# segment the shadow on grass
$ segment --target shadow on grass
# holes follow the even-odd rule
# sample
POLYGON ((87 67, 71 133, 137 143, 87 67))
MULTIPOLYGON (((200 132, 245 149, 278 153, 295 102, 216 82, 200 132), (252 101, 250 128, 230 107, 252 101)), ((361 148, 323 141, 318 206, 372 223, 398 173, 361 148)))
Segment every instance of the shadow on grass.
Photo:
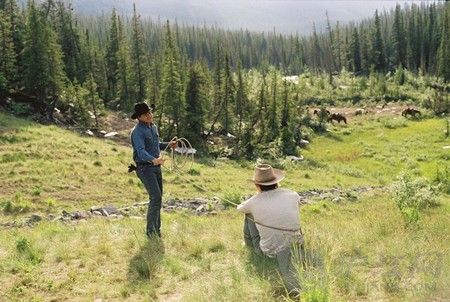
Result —
POLYGON ((145 243, 145 244, 141 246, 140 251, 130 260, 128 272, 128 279, 130 283, 133 283, 153 280, 160 264, 163 259, 165 251, 164 245, 161 239, 157 238, 152 238, 145 243))

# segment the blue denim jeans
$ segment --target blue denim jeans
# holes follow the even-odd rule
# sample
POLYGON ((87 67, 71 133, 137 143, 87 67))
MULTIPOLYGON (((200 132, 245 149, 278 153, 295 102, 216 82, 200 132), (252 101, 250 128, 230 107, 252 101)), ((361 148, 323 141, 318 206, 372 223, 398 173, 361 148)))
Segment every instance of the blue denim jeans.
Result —
POLYGON ((144 185, 146 190, 149 195, 149 204, 147 214, 147 221, 146 232, 149 237, 155 235, 161 236, 161 221, 160 216, 162 201, 163 187, 161 167, 159 166, 149 166, 145 165, 143 166, 139 166, 136 171, 137 175, 144 185))

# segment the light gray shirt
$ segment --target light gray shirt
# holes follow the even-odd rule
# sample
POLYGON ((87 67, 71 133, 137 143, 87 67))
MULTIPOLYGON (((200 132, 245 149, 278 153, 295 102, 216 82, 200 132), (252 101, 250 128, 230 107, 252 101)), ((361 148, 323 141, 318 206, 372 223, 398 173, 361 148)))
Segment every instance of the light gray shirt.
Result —
POLYGON ((272 256, 290 246, 292 240, 303 241, 300 230, 299 205, 300 197, 297 193, 288 189, 278 188, 276 189, 259 193, 238 206, 237 210, 244 213, 252 215, 254 219, 260 235, 260 246, 261 250, 265 255, 272 256))

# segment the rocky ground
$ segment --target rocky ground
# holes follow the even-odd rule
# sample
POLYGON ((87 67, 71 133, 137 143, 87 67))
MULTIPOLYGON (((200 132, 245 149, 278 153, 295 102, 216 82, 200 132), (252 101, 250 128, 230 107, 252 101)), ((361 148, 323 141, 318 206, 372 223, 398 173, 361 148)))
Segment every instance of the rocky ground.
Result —
MULTIPOLYGON (((120 219, 126 217, 142 219, 146 214, 148 204, 147 201, 121 207, 117 207, 110 205, 92 207, 88 210, 80 210, 72 212, 68 212, 64 210, 58 215, 53 214, 45 215, 35 214, 16 220, 0 224, 1 228, 9 228, 32 227, 36 224, 42 221, 59 221, 69 223, 74 223, 94 218, 120 219)), ((235 206, 229 204, 227 201, 217 197, 210 199, 198 198, 182 200, 180 199, 171 199, 162 204, 165 212, 184 211, 194 215, 214 215, 230 206, 235 206)), ((360 194, 378 189, 382 189, 384 187, 370 186, 346 190, 335 188, 325 190, 315 189, 307 191, 299 192, 301 205, 313 203, 322 200, 329 200, 333 202, 350 201, 357 201, 360 194)))

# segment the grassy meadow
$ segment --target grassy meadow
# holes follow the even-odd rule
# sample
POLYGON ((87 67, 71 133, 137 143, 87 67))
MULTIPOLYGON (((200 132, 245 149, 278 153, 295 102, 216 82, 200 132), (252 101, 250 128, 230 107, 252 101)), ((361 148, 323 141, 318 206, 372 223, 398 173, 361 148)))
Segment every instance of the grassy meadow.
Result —
MULTIPOLYGON (((368 115, 351 119, 349 125, 330 125, 328 133, 314 136, 308 147, 301 151, 306 160, 296 163, 281 159, 271 164, 286 171, 286 178, 281 185, 298 191, 313 189, 338 188, 346 189, 363 186, 378 186, 383 187, 336 203, 330 200, 313 201, 301 207, 301 220, 306 243, 306 267, 299 270, 303 301, 442 301, 450 296, 450 197, 442 191, 437 197, 438 205, 423 209, 417 225, 407 226, 389 191, 390 186, 403 170, 433 182, 449 169, 450 150, 442 147, 450 145, 450 139, 445 136, 446 120, 433 118, 416 120, 368 115)), ((130 218, 116 219, 95 218, 68 223, 43 221, 32 228, 0 228, 0 301, 124 301, 270 301, 289 300, 272 263, 251 255, 242 244, 242 216, 231 208, 212 216, 196 216, 183 212, 163 213, 163 240, 149 242, 144 235, 145 219, 130 218)), ((136 176, 126 171, 131 159, 131 148, 110 140, 88 137, 53 126, 46 126, 0 113, 0 223, 14 220, 36 213, 43 215, 57 214, 64 210, 87 210, 90 206, 112 204, 118 206, 146 201, 145 191, 136 176)), ((254 163, 245 161, 216 161, 209 159, 197 159, 190 172, 180 175, 166 170, 164 199, 219 196, 237 199, 253 193, 254 188, 248 180, 251 176, 254 163), (201 191, 193 183, 201 184, 208 192, 201 191)))

